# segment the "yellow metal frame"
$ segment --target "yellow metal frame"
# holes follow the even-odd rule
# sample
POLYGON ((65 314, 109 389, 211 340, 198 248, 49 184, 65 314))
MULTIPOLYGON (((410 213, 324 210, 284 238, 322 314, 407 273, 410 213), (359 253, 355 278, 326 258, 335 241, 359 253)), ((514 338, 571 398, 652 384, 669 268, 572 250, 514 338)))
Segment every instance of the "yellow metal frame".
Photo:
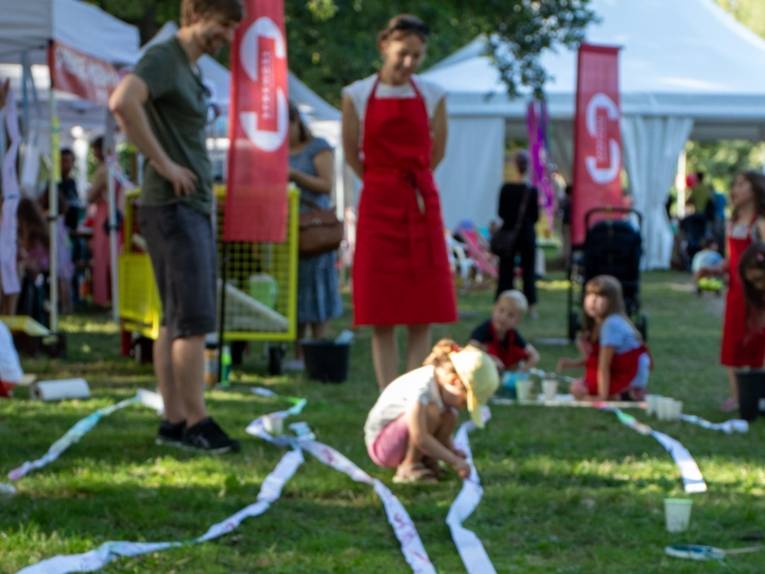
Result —
MULTIPOLYGON (((297 295, 298 261, 299 204, 300 191, 292 184, 288 191, 288 218, 287 239, 285 244, 277 244, 277 248, 284 246, 287 250, 289 267, 287 289, 288 297, 287 308, 288 330, 281 332, 257 331, 224 331, 223 337, 225 341, 237 341, 290 342, 295 340, 297 336, 297 295)), ((225 189, 222 185, 215 189, 217 199, 222 200, 225 195, 225 189)))
MULTIPOLYGON (((132 244, 133 231, 135 227, 135 215, 132 202, 139 196, 140 192, 135 190, 127 194, 124 218, 124 225, 126 241, 119 259, 119 313, 124 328, 138 333, 152 339, 156 339, 159 333, 161 314, 161 304, 150 259, 147 253, 135 250, 132 244)), ((288 220, 287 237, 285 243, 273 244, 273 249, 286 249, 287 271, 287 284, 280 287, 287 289, 287 302, 286 307, 287 331, 224 331, 224 340, 290 342, 295 340, 297 335, 297 297, 299 206, 299 191, 292 185, 288 191, 288 220)), ((225 198, 225 186, 216 186, 214 192, 220 205, 225 198)), ((220 236, 222 230, 218 229, 218 246, 220 252, 221 247, 220 236)), ((253 244, 253 246, 264 246, 267 244, 253 244)))

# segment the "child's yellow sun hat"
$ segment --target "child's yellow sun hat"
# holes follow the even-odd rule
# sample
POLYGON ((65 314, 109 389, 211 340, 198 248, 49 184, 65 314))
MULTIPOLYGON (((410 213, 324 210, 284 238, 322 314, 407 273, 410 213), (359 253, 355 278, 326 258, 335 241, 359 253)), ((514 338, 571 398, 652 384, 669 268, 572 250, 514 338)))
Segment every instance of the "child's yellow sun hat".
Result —
POLYGON ((467 407, 473 421, 478 428, 483 428, 484 424, 481 414, 481 407, 485 405, 498 388, 500 383, 498 371, 494 360, 485 352, 473 346, 468 345, 461 350, 450 353, 449 357, 457 374, 467 390, 467 407))

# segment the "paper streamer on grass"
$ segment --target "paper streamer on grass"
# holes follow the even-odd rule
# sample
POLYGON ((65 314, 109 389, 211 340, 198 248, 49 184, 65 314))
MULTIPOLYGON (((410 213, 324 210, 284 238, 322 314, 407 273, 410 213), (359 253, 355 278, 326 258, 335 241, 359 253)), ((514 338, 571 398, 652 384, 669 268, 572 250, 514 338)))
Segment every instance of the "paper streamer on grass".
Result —
POLYGON ((388 520, 401 546, 401 552, 415 574, 432 574, 436 572, 427 554, 414 524, 402 504, 383 483, 369 475, 342 454, 327 445, 315 440, 311 433, 301 440, 285 436, 274 437, 265 430, 264 418, 270 417, 288 416, 302 406, 297 402, 291 409, 260 417, 248 425, 246 432, 273 444, 281 446, 291 446, 303 449, 324 464, 350 477, 352 480, 372 486, 383 504, 388 520))
MULTIPOLYGON (((17 481, 33 471, 44 467, 58 459, 69 447, 76 443, 96 426, 101 419, 111 414, 134 404, 140 404, 156 409, 158 401, 161 405, 161 400, 157 394, 150 391, 140 390, 135 396, 112 405, 99 409, 74 424, 63 436, 53 443, 47 452, 41 457, 35 460, 25 462, 20 466, 10 471, 7 477, 12 481, 17 481)), ((0 484, 0 492, 7 494, 15 494, 15 487, 9 484, 0 484)))
POLYGON ((733 419, 720 423, 713 423, 694 415, 682 414, 680 419, 683 421, 710 430, 720 431, 727 434, 740 433, 747 433, 749 430, 749 424, 747 421, 739 419, 733 419))
POLYGON ((620 422, 641 434, 653 436, 669 453, 679 468, 684 487, 685 493, 702 493, 707 491, 707 486, 697 464, 687 449, 677 440, 665 434, 655 430, 618 409, 604 408, 603 410, 610 411, 616 414, 620 422))
MULTIPOLYGON (((463 524, 476 509, 481 500, 483 493, 478 474, 474 464, 467 434, 475 428, 474 422, 470 421, 462 424, 454 438, 454 445, 465 453, 471 470, 469 478, 463 481, 463 486, 453 503, 447 515, 446 522, 450 529, 452 538, 463 562, 468 574, 492 574, 496 571, 479 538, 471 531, 464 528, 463 524)), ((491 418, 488 409, 484 409, 484 422, 491 418)))
POLYGON ((257 501, 209 528, 206 533, 192 540, 176 542, 142 542, 112 541, 104 543, 96 549, 82 554, 66 555, 59 555, 23 569, 17 574, 65 574, 75 572, 91 572, 101 569, 114 560, 124 557, 132 557, 179 547, 203 543, 223 536, 238 528, 245 519, 262 515, 278 499, 285 484, 290 480, 304 460, 302 452, 298 449, 287 451, 274 469, 263 482, 257 498, 257 501))

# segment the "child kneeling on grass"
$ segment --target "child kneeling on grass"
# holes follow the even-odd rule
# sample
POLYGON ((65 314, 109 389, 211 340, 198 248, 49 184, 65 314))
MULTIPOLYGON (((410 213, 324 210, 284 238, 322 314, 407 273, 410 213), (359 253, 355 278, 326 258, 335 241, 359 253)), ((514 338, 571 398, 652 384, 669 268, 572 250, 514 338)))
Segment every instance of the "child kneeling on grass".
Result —
POLYGON ((527 343, 516 329, 528 309, 527 299, 519 290, 506 290, 499 294, 493 308, 491 318, 475 328, 470 337, 470 344, 479 347, 495 358, 500 369, 513 370, 533 368, 539 361, 539 354, 533 346, 527 343))
POLYGON ((640 400, 644 398, 651 366, 651 358, 640 334, 626 315, 621 285, 615 277, 601 274, 586 283, 584 301, 585 329, 580 342, 582 357, 577 359, 563 358, 558 361, 558 371, 566 368, 585 367, 584 378, 572 383, 571 392, 577 400, 640 400))
POLYGON ((378 467, 397 468, 394 483, 435 482, 438 477, 438 461, 444 461, 463 479, 469 477, 470 469, 465 460, 465 454, 453 445, 452 436, 458 420, 458 411, 467 408, 476 427, 483 428, 480 410, 499 387, 499 376, 493 360, 480 349, 468 346, 461 350, 452 340, 444 339, 436 344, 423 366, 401 376, 385 388, 369 414, 364 428, 366 445, 371 459, 378 467))

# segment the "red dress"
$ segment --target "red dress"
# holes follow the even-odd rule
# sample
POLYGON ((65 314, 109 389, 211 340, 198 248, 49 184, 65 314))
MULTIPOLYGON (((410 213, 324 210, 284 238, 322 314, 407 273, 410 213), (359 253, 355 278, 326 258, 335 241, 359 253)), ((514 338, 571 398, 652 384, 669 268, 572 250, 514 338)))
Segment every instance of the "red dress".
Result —
POLYGON ((377 79, 368 100, 364 122, 363 144, 364 164, 363 190, 360 201, 353 269, 354 325, 405 325, 454 322, 457 318, 455 290, 447 256, 439 197, 430 167, 432 142, 426 103, 413 82, 416 98, 376 98, 377 79))
POLYGON ((743 285, 739 275, 738 268, 741 256, 746 249, 752 242, 752 232, 753 221, 748 228, 745 237, 734 237, 732 232, 728 234, 727 249, 729 264, 729 283, 726 300, 720 360, 722 365, 730 367, 750 367, 761 368, 765 359, 765 329, 758 332, 750 332, 747 322, 747 313, 743 285))
MULTIPOLYGON (((642 344, 638 347, 629 351, 613 355, 610 367, 610 383, 608 392, 609 396, 620 394, 628 390, 632 382, 638 374, 641 356, 649 352, 647 347, 642 344)), ((595 395, 599 394, 598 379, 598 373, 600 346, 599 342, 594 342, 589 354, 586 359, 584 382, 590 395, 595 395)))

